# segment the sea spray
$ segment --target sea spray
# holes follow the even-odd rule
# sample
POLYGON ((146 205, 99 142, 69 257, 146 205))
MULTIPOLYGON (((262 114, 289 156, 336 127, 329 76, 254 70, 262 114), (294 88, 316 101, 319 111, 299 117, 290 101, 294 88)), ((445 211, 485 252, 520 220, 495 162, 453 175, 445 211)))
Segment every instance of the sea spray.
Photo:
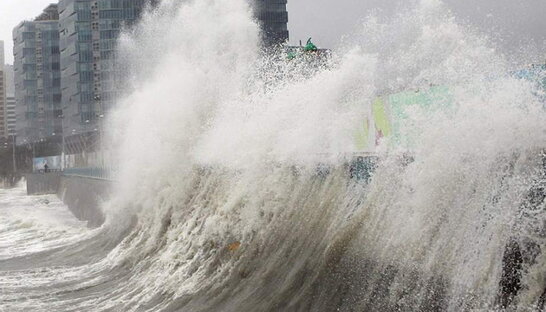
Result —
MULTIPOLYGON (((125 251, 151 264, 143 274, 147 283, 158 280, 156 274, 170 268, 168 275, 156 287, 179 299, 181 309, 194 309, 204 297, 212 304, 204 310, 231 310, 318 309, 331 294, 324 282, 348 286, 346 293, 336 293, 340 301, 333 306, 345 309, 431 308, 456 310, 469 307, 492 307, 497 303, 504 248, 512 236, 516 217, 529 188, 533 157, 546 140, 543 123, 544 113, 531 85, 510 76, 506 61, 487 45, 487 40, 458 25, 439 1, 424 1, 387 24, 370 17, 362 32, 343 53, 336 54, 311 75, 295 75, 305 62, 294 64, 282 57, 261 57, 256 42, 248 38, 228 51, 206 44, 215 43, 228 31, 249 34, 241 28, 210 30, 177 37, 172 49, 164 42, 167 52, 155 59, 159 75, 140 84, 142 90, 135 91, 120 114, 132 117, 121 150, 125 158, 138 154, 124 165, 126 177, 121 179, 133 192, 124 205, 141 207, 138 230, 144 233, 125 251), (404 90, 426 90, 434 85, 447 85, 454 103, 448 112, 440 111, 432 114, 415 111, 409 116, 414 120, 405 131, 418 133, 410 149, 390 143, 388 137, 379 142, 380 165, 369 186, 354 187, 345 170, 344 161, 354 151, 352 132, 364 118, 375 97, 404 90), (322 162, 333 168, 325 181, 315 174, 314 169, 322 162), (414 161, 403 166, 397 161, 399 153, 410 153, 414 161), (204 52, 195 60, 195 41, 199 41, 204 52), (271 75, 255 72, 264 68, 276 71, 271 75), (348 277, 338 271, 342 268, 355 273, 348 277), (371 285, 360 282, 361 278, 375 281, 371 285), (335 190, 328 201, 325 192, 335 190), (288 262, 275 260, 283 254, 288 262), (274 58, 274 66, 263 66, 274 58), (319 236, 316 226, 326 232, 319 236), (280 289, 271 293, 273 283, 280 289), (423 290, 410 289, 422 284, 423 290), (294 254, 293 247, 304 248, 294 254)), ((176 8, 211 18, 200 10, 205 6, 222 7, 221 2, 196 5, 191 2, 176 8)), ((150 18, 150 24, 171 23, 184 13, 167 15, 169 22, 150 18)))
POLYGON ((282 48, 262 49, 249 4, 241 0, 170 1, 147 13, 140 25, 121 39, 122 59, 131 70, 125 97, 109 121, 111 147, 116 150, 120 168, 115 196, 105 207, 108 222, 91 237, 53 253, 67 261, 36 257, 50 261, 45 273, 31 268, 24 276, 32 295, 20 303, 13 300, 21 289, 12 272, 0 273, 3 289, 0 302, 14 311, 35 307, 53 310, 110 311, 453 311, 497 308, 506 303, 520 310, 536 306, 544 292, 541 227, 545 200, 528 196, 544 182, 541 151, 546 143, 545 112, 533 84, 511 77, 507 61, 488 46, 487 39, 456 23, 440 1, 426 0, 402 7, 398 15, 387 21, 371 16, 364 21, 361 33, 323 62, 309 62, 306 57, 289 61, 282 48), (354 143, 355 130, 362 126, 376 99, 403 91, 420 94, 439 86, 447 88, 452 104, 444 109, 426 110, 414 106, 408 110, 403 132, 416 134, 405 146, 386 136, 374 138, 375 171, 369 180, 351 174, 349 161, 358 150, 354 143), (521 290, 509 301, 503 300, 502 281, 506 271, 505 252, 514 240, 527 258, 521 260, 520 279, 521 290), (96 251, 100 258, 90 257, 86 250, 96 251))

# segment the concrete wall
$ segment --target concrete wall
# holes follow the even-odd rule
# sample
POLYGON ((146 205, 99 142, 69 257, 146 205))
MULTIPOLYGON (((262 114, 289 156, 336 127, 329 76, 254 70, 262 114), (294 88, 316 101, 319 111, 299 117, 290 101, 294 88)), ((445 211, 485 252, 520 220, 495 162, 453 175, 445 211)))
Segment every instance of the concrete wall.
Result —
POLYGON ((27 187, 27 194, 32 195, 56 194, 68 207, 73 214, 80 220, 88 222, 88 227, 99 227, 104 221, 104 214, 101 208, 102 202, 108 200, 111 194, 112 186, 113 182, 107 180, 88 177, 64 175, 61 173, 36 173, 26 175, 27 187))
POLYGON ((57 193, 59 197, 69 208, 74 215, 80 220, 88 221, 88 226, 93 227, 99 227, 104 221, 104 214, 101 208, 103 202, 109 199, 111 192, 113 182, 106 180, 76 176, 61 176, 60 182, 57 193))
POLYGON ((56 172, 50 173, 38 173, 26 174, 25 176, 27 183, 27 194, 33 195, 56 194, 58 190, 60 183, 61 178, 61 174, 56 172))

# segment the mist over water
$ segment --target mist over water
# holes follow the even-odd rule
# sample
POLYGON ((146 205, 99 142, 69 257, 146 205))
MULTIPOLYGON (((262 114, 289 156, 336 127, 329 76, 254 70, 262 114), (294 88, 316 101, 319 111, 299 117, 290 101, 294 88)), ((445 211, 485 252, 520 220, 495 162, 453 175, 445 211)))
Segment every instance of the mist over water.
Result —
POLYGON ((512 78, 508 62, 488 46, 487 39, 456 23, 440 1, 424 0, 405 7, 393 20, 383 21, 372 16, 366 19, 360 34, 347 41, 346 48, 319 62, 303 57, 288 61, 283 50, 261 48, 260 35, 248 4, 244 0, 164 1, 159 8, 147 14, 140 25, 122 38, 121 49, 132 74, 126 96, 109 122, 115 130, 109 139, 121 166, 114 198, 104 206, 108 218, 104 226, 81 237, 69 231, 63 248, 36 252, 21 261, 22 252, 12 251, 9 260, 0 253, 0 286, 8 292, 0 294, 0 303, 13 311, 38 310, 79 311, 454 311, 477 309, 499 309, 505 250, 516 242, 525 256, 521 264, 520 290, 507 303, 518 311, 540 306, 546 284, 544 277, 544 208, 544 148, 546 144, 545 113, 539 90, 530 82, 512 78), (448 86, 454 105, 447 110, 411 110, 402 131, 415 135, 406 143, 383 137, 370 151, 380 157, 372 179, 351 179, 348 164, 356 151, 354 133, 364 122, 376 97, 406 90, 427 90, 433 86, 448 86))

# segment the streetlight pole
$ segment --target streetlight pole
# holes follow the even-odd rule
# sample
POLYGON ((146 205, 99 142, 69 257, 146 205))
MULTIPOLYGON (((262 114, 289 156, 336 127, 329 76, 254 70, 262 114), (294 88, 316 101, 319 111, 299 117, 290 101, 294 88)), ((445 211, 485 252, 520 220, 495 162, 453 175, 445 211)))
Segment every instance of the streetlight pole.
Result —
POLYGON ((65 163, 66 162, 65 157, 65 140, 64 121, 64 110, 62 114, 58 117, 61 119, 61 134, 62 138, 61 155, 61 171, 64 171, 66 166, 65 163))
MULTIPOLYGON (((63 172, 66 168, 66 138, 64 122, 65 116, 65 112, 68 108, 70 106, 63 106, 61 110, 61 114, 57 117, 61 120, 61 134, 62 138, 61 155, 61 169, 63 172)), ((68 100, 71 101, 71 98, 68 100)))
POLYGON ((12 137, 13 141, 12 142, 12 155, 13 167, 14 175, 17 171, 16 156, 16 137, 15 133, 12 137))
POLYGON ((105 164, 104 155, 103 132, 103 128, 102 124, 104 116, 105 115, 101 114, 97 117, 99 117, 98 123, 99 137, 99 145, 101 161, 101 166, 104 170, 105 164))
POLYGON ((29 144, 31 144, 32 154, 32 158, 33 166, 34 166, 35 150, 35 144, 34 140, 29 144))

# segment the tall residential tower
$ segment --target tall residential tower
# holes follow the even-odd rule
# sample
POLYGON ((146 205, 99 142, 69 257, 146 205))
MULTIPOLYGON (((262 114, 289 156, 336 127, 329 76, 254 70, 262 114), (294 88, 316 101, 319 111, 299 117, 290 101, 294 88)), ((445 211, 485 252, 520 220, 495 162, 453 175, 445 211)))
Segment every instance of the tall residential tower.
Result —
MULTIPOLYGON (((23 22, 14 29, 14 63, 17 113, 17 134, 19 142, 35 142, 61 135, 65 138, 100 131, 100 121, 114 105, 120 95, 119 82, 123 80, 123 70, 117 60, 117 41, 122 30, 129 28, 136 23, 145 7, 149 4, 153 5, 161 0, 60 0, 58 4, 49 5, 35 20, 23 22)), ((248 0, 254 3, 255 17, 261 24, 266 45, 283 43, 288 40, 288 14, 286 8, 287 0, 248 0)))
POLYGON ((119 75, 119 69, 116 65, 116 50, 117 40, 123 28, 131 26, 139 17, 143 9, 150 0, 60 0, 59 5, 60 21, 60 39, 62 86, 62 102, 65 120, 65 135, 69 136, 98 130, 97 121, 112 107, 115 100, 119 94, 114 82, 119 75))
MULTIPOLYGON (((65 135, 69 136, 75 134, 96 131, 99 127, 97 123, 114 105, 120 94, 118 82, 123 79, 123 72, 116 60, 116 50, 117 40, 122 30, 136 23, 144 8, 149 4, 153 5, 160 0, 60 0, 59 5, 59 11, 62 90, 62 105, 64 113, 65 135)), ((255 16, 261 23, 264 35, 264 39, 267 44, 282 43, 288 41, 288 32, 287 28, 288 16, 286 8, 287 0, 253 0, 255 4, 255 16)))
POLYGON ((273 44, 279 44, 287 42, 289 38, 289 32, 287 26, 288 21, 287 0, 254 0, 256 3, 256 7, 255 14, 262 27, 263 35, 265 43, 270 45, 273 44))
POLYGON ((7 129, 7 133, 8 137, 16 135, 16 107, 14 85, 14 78, 13 65, 6 64, 4 67, 6 86, 6 108, 5 112, 7 129))
POLYGON ((4 42, 0 40, 0 139, 7 138, 8 133, 7 124, 7 111, 6 94, 7 90, 6 81, 5 64, 4 46, 4 42))
POLYGON ((19 143, 32 142, 38 142, 52 136, 60 135, 62 130, 59 117, 62 113, 61 106, 59 36, 57 5, 51 3, 42 14, 32 21, 25 21, 16 26, 13 32, 14 48, 14 72, 17 121, 17 139, 19 143))

